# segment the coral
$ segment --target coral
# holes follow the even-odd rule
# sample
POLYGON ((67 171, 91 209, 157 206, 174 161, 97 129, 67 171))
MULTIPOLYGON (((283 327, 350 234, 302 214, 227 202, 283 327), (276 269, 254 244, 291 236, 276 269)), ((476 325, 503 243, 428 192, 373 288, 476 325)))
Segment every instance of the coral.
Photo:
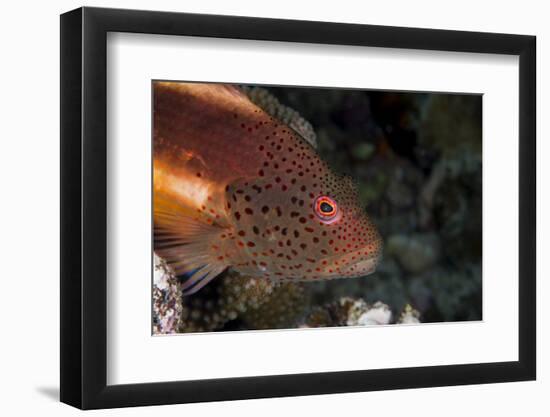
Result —
POLYGON ((276 287, 270 297, 264 300, 264 303, 255 308, 251 308, 243 312, 242 319, 248 328, 259 329, 273 329, 290 328, 295 327, 296 322, 300 322, 305 314, 309 304, 309 293, 305 291, 303 283, 283 283, 276 287))
POLYGON ((412 308, 409 304, 407 304, 399 317, 397 321, 398 324, 416 324, 420 323, 420 313, 416 310, 412 308))
MULTIPOLYGON (((307 283, 273 283, 267 280, 245 277, 232 272, 226 273, 200 292, 190 297, 182 296, 181 284, 163 260, 155 255, 155 273, 153 289, 153 334, 187 333, 222 330, 249 329, 277 329, 299 327, 358 326, 390 324, 394 316, 389 306, 379 301, 371 304, 360 298, 343 297, 321 306, 312 304, 311 292, 307 290, 307 283)), ((418 323, 419 313, 408 305, 399 317, 398 323, 418 323)))
POLYGON ((171 272, 166 264, 162 259, 155 255, 154 260, 153 299, 153 334, 168 334, 177 332, 182 312, 182 302, 178 280, 171 272))
POLYGON ((257 308, 269 298, 273 292, 275 285, 268 280, 242 276, 229 270, 198 293, 192 296, 183 297, 182 317, 178 330, 183 333, 220 330, 229 322, 236 319, 248 310, 257 308))
POLYGON ((182 297, 182 305, 181 320, 179 324, 179 332, 183 333, 222 330, 230 330, 238 328, 266 329, 291 327, 302 318, 308 305, 307 296, 303 289, 303 284, 297 283, 274 283, 268 280, 243 276, 231 271, 228 271, 198 293, 188 297, 182 297))
POLYGON ((362 301, 358 307, 357 300, 348 314, 348 318, 346 325, 350 326, 359 325, 379 325, 390 324, 392 317, 392 313, 389 306, 379 301, 370 306, 366 304, 364 308, 362 308, 362 301))
POLYGON ((280 103, 279 100, 265 89, 260 87, 241 86, 241 88, 247 95, 250 100, 271 116, 274 117, 283 123, 287 125, 297 132, 314 147, 317 148, 316 136, 315 132, 309 122, 301 117, 297 111, 280 103))
MULTIPOLYGON (((350 326, 358 326, 385 325, 393 323, 393 314, 389 306, 379 301, 372 304, 367 303, 364 299, 360 298, 342 297, 336 301, 314 308, 307 316, 302 327, 308 327, 312 328, 321 327, 350 326)), ((397 323, 409 324, 414 323, 419 323, 420 314, 408 304, 399 316, 397 323)))

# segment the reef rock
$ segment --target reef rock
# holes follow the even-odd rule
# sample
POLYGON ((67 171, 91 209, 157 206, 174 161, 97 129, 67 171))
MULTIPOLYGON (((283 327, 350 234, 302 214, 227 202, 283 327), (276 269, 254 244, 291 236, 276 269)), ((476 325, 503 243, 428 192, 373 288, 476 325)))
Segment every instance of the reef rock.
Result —
POLYGON ((153 334, 166 334, 177 333, 182 311, 181 292, 177 278, 172 273, 164 261, 154 254, 153 303, 153 334))

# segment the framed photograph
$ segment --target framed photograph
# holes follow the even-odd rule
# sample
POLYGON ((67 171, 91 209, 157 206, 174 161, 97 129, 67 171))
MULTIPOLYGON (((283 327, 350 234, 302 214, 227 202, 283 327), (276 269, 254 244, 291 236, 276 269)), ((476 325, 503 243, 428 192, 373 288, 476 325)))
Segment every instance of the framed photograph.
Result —
POLYGON ((535 37, 531 36, 241 17, 93 8, 81 8, 61 15, 61 401, 85 409, 533 380, 536 374, 535 259, 536 238, 535 145, 535 37))

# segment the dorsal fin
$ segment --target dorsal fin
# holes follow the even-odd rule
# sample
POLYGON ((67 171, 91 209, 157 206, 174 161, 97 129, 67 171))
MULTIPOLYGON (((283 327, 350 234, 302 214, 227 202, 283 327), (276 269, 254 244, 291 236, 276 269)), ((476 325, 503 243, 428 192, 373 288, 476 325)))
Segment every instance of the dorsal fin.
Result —
POLYGON ((264 88, 255 86, 241 86, 242 91, 246 94, 251 101, 262 109, 271 116, 274 117, 294 130, 301 137, 312 146, 317 149, 316 135, 311 124, 306 120, 295 110, 280 103, 279 100, 264 88))

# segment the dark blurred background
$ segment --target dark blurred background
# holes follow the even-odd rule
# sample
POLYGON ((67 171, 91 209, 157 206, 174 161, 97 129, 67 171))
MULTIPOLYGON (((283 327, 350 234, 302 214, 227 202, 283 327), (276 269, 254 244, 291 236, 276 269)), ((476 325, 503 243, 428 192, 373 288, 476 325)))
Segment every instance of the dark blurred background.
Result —
POLYGON ((482 99, 481 95, 368 91, 356 90, 264 87, 283 104, 296 110, 311 124, 316 132, 319 152, 337 171, 351 175, 357 180, 361 197, 369 214, 378 226, 385 243, 383 260, 376 273, 365 278, 327 281, 311 284, 313 305, 329 302, 341 296, 361 298, 369 302, 381 300, 398 312, 408 303, 420 312, 422 322, 480 320, 482 316, 481 262, 482 258, 482 99))

